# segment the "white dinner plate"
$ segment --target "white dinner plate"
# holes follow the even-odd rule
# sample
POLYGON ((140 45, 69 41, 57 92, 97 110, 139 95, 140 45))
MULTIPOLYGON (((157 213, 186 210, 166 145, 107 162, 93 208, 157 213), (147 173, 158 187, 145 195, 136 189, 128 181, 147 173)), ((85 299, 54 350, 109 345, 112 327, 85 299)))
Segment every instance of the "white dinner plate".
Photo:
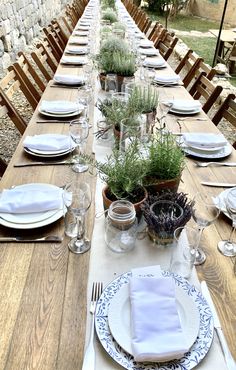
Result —
POLYGON ((68 56, 62 56, 61 60, 60 61, 61 64, 64 65, 62 64, 69 65, 83 65, 87 64, 87 62, 85 58, 84 57, 68 56))
MULTIPOLYGON (((130 303, 129 292, 129 284, 124 284, 113 298, 109 307, 108 316, 108 321, 111 332, 118 344, 128 353, 132 354, 131 337, 130 303)), ((199 331, 200 319, 199 312, 192 298, 187 295, 181 287, 176 286, 176 297, 177 307, 183 332, 186 339, 186 345, 190 348, 195 341, 199 331)))
MULTIPOLYGON (((0 213, 0 224, 7 227, 19 229, 32 229, 44 226, 50 224, 55 221, 62 217, 64 213, 62 206, 61 209, 51 210, 43 212, 33 213, 16 214, 10 213, 0 213)), ((26 184, 20 185, 18 186, 25 190, 32 189, 44 188, 46 189, 50 188, 51 189, 58 189, 58 187, 50 184, 36 183, 26 184)))
POLYGON ((58 113, 50 111, 52 112, 43 111, 39 105, 39 107, 38 109, 41 114, 51 117, 55 117, 59 118, 70 117, 75 116, 81 113, 84 108, 85 107, 81 104, 82 105, 78 105, 78 110, 70 112, 64 113, 58 113))
POLYGON ((176 286, 182 288, 187 295, 193 300, 199 313, 200 320, 199 331, 195 341, 191 348, 181 359, 168 361, 169 362, 148 363, 136 362, 132 355, 128 354, 116 341, 111 332, 108 322, 108 310, 113 298, 118 293, 122 286, 129 283, 131 272, 126 273, 121 275, 107 285, 99 299, 96 307, 95 322, 96 332, 101 343, 108 355, 116 362, 124 368, 128 370, 190 370, 198 365, 209 351, 213 338, 214 330, 213 319, 210 308, 205 299, 199 291, 186 280, 180 276, 171 273, 167 271, 162 271, 162 276, 173 276, 176 286))
POLYGON ((53 157, 51 158, 63 156, 72 152, 75 148, 72 149, 72 148, 62 151, 51 151, 49 152, 32 149, 30 149, 26 147, 24 147, 24 151, 27 153, 36 157, 41 157, 48 158, 53 157))
POLYGON ((86 48, 81 48, 75 49, 77 48, 73 49, 75 48, 68 48, 64 51, 66 51, 66 53, 73 55, 83 55, 88 54, 88 49, 86 48))
POLYGON ((176 109, 172 107, 169 112, 176 114, 187 115, 191 115, 196 114, 200 112, 201 112, 202 108, 200 107, 190 110, 191 109, 187 110, 184 110, 176 109))
POLYGON ((223 158, 230 155, 232 151, 232 147, 228 142, 227 145, 226 145, 218 150, 214 151, 215 152, 210 151, 206 151, 202 149, 197 149, 183 145, 182 146, 183 149, 186 154, 197 157, 201 158, 210 159, 216 159, 223 158))
POLYGON ((142 54, 144 54, 148 56, 155 56, 159 55, 159 54, 158 50, 151 48, 140 48, 139 51, 142 54))

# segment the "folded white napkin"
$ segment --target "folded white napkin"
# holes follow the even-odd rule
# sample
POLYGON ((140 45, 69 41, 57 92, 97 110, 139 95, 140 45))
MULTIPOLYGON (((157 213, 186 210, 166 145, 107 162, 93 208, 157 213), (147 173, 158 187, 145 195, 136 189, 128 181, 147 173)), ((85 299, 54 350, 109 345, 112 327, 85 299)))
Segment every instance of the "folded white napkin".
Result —
POLYGON ((139 48, 139 53, 147 55, 152 55, 150 56, 154 55, 152 56, 156 55, 159 55, 159 51, 157 49, 153 48, 139 48))
POLYGON ((69 56, 65 56, 63 55, 60 61, 63 64, 74 64, 72 65, 76 64, 81 65, 86 64, 86 59, 83 57, 69 56))
POLYGON ((81 30, 80 31, 78 30, 73 32, 73 36, 87 36, 89 32, 84 30, 85 31, 81 30))
POLYGON ((201 108, 201 103, 197 100, 190 100, 178 99, 174 99, 172 108, 176 110, 178 110, 182 112, 186 112, 196 110, 201 108))
POLYGON ((75 47, 69 46, 66 48, 66 52, 72 54, 77 55, 75 54, 79 55, 86 54, 88 53, 88 49, 85 47, 75 47))
POLYGON ((76 112, 78 109, 78 105, 76 102, 66 101, 59 101, 61 100, 55 101, 49 101, 43 100, 41 103, 41 111, 47 112, 50 113, 63 113, 63 114, 76 112))
POLYGON ((162 67, 166 65, 166 62, 162 59, 146 58, 143 63, 144 68, 145 66, 147 67, 158 68, 162 67))
POLYGON ((62 195, 63 189, 46 189, 41 190, 36 188, 27 190, 16 187, 17 188, 3 190, 0 197, 0 212, 9 213, 19 214, 24 213, 35 213, 42 212, 50 210, 59 209, 62 207, 62 195))
POLYGON ((170 75, 162 76, 158 76, 160 75, 156 76, 155 75, 154 82, 160 82, 165 84, 172 83, 178 83, 180 81, 180 77, 177 75, 168 76, 170 75))
POLYGON ((184 133, 183 136, 184 141, 186 145, 199 147, 206 148, 215 148, 222 147, 226 145, 227 145, 227 141, 223 135, 223 134, 203 133, 184 133))
POLYGON ((85 83, 85 78, 82 76, 67 75, 61 74, 55 74, 53 80, 57 83, 72 85, 81 85, 85 83))
POLYGON ((139 46, 145 48, 153 47, 154 44, 153 41, 148 40, 144 39, 142 41, 141 39, 139 46))
POLYGON ((142 277, 131 276, 130 281, 131 320, 132 344, 133 354, 135 361, 145 362, 168 361, 166 360, 181 358, 188 350, 183 332, 181 326, 176 304, 175 295, 175 283, 171 277, 142 277))
POLYGON ((40 134, 42 135, 26 136, 26 137, 23 143, 23 146, 27 148, 32 149, 46 151, 54 151, 65 150, 70 149, 73 143, 71 139, 68 135, 54 134, 40 134))
POLYGON ((69 44, 74 44, 87 45, 88 43, 88 39, 84 37, 71 37, 69 40, 69 44))

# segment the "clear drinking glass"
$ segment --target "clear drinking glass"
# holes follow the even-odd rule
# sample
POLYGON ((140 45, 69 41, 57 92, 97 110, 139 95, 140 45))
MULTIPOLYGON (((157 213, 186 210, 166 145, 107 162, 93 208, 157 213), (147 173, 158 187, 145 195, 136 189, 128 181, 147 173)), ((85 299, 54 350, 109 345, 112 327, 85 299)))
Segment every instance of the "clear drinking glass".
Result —
POLYGON ((90 241, 84 238, 85 234, 85 217, 86 213, 90 206, 91 202, 91 192, 89 184, 85 182, 74 182, 67 185, 63 194, 63 198, 64 204, 66 208, 66 213, 73 214, 76 221, 77 236, 70 241, 68 245, 69 249, 74 253, 79 254, 86 252, 90 249, 90 241))
POLYGON ((155 77, 156 73, 155 69, 153 68, 145 68, 144 73, 144 77, 145 81, 147 84, 151 84, 153 81, 155 77))
POLYGON ((161 123, 162 128, 164 128, 166 125, 166 119, 167 115, 172 107, 174 103, 174 97, 169 95, 162 89, 159 93, 159 103, 160 117, 159 119, 161 123))
POLYGON ((206 227, 210 225, 215 221, 219 214, 219 209, 215 205, 211 196, 202 193, 198 193, 193 197, 194 206, 193 204, 192 215, 194 220, 199 228, 199 238, 196 244, 196 258, 194 264, 199 265, 205 262, 206 256, 202 249, 200 248, 200 244, 203 231, 206 227))
POLYGON ((184 278, 189 279, 191 276, 196 256, 196 244, 199 238, 199 230, 193 228, 188 226, 187 226, 177 228, 174 232, 174 241, 172 249, 172 253, 170 263, 170 271, 184 277, 184 278))
POLYGON ((81 118, 71 121, 69 126, 69 130, 70 136, 73 141, 76 145, 76 147, 74 151, 73 152, 73 162, 76 162, 75 163, 72 167, 72 171, 79 173, 84 172, 88 170, 88 166, 85 162, 81 157, 80 154, 83 153, 84 146, 89 133, 89 127, 87 119, 85 117, 81 117, 81 118))
POLYGON ((218 244, 218 248, 221 253, 225 256, 231 257, 236 256, 236 244, 233 240, 233 237, 235 233, 236 223, 236 188, 233 188, 229 190, 225 200, 225 204, 227 212, 231 218, 232 220, 232 227, 230 235, 228 240, 224 240, 219 242, 218 244))
POLYGON ((118 89, 117 78, 116 74, 108 74, 106 75, 105 84, 105 91, 109 93, 109 95, 111 95, 116 92, 117 92, 118 89))

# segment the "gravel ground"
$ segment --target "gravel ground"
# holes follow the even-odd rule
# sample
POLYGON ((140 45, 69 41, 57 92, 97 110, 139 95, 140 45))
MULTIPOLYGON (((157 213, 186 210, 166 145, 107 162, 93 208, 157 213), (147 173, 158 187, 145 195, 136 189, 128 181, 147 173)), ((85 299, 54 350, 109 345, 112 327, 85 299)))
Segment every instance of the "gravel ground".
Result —
MULTIPOLYGON (((2 158, 6 160, 8 164, 19 142, 21 136, 11 120, 7 116, 0 118, 0 154, 2 158)), ((24 118, 28 123, 33 113, 33 110, 23 95, 20 91, 14 94, 13 101, 14 105, 19 112, 24 118)), ((222 120, 218 126, 218 127, 228 140, 232 143, 236 140, 236 129, 226 121, 222 120)), ((33 40, 32 44, 25 50, 26 54, 31 52, 35 47, 35 45, 41 40, 38 38, 33 40)), ((175 56, 172 56, 168 61, 174 70, 174 68, 179 62, 175 56)), ((216 107, 212 110, 211 115, 218 108, 216 107)))

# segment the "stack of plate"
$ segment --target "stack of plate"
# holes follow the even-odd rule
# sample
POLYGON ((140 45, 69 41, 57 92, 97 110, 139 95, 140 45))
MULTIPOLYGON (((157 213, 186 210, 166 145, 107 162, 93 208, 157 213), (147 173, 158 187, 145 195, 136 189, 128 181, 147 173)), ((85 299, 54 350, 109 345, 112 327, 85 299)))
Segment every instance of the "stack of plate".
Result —
POLYGON ((146 58, 143 63, 143 66, 146 67, 152 68, 159 69, 165 68, 167 65, 164 59, 160 58, 161 59, 146 58))
POLYGON ((182 358, 178 360, 171 358, 167 361, 163 363, 138 363, 134 361, 132 354, 130 320, 129 281, 131 273, 127 273, 120 276, 108 285, 103 292, 97 304, 96 311, 95 322, 97 334, 104 348, 111 357, 118 363, 125 368, 131 370, 156 370, 161 369, 165 370, 178 369, 182 369, 189 370, 196 366, 205 356, 209 350, 213 339, 213 318, 209 307, 206 301, 198 290, 192 286, 182 277, 163 271, 163 276, 173 276, 176 286, 176 295, 177 307, 181 322, 182 329, 186 337, 187 342, 190 349, 182 358))
POLYGON ((76 55, 83 55, 88 54, 88 49, 85 47, 78 47, 80 48, 73 47, 69 47, 69 45, 66 49, 66 53, 76 55))
POLYGON ((142 41, 141 39, 139 46, 142 48, 153 48, 153 41, 147 40, 148 39, 143 39, 142 41))
POLYGON ((138 52, 141 54, 143 54, 149 56, 155 56, 159 55, 159 51, 157 49, 150 47, 148 48, 139 48, 138 52))
POLYGON ((61 64, 74 65, 83 65, 87 63, 86 59, 83 57, 69 56, 65 56, 63 55, 60 61, 61 64))
POLYGON ((159 85, 177 85, 179 84, 181 79, 180 78, 178 75, 168 76, 160 76, 156 75, 153 82, 159 85))
MULTIPOLYGON (((62 217, 64 213, 63 209, 63 205, 61 202, 61 207, 57 209, 50 210, 42 212, 32 213, 19 213, 19 214, 0 212, 0 224, 7 227, 11 228, 20 229, 32 229, 45 226, 50 224, 56 221, 62 217)), ((58 191, 59 188, 56 186, 48 184, 33 183, 31 184, 26 184, 18 186, 16 188, 25 192, 41 190, 47 191, 48 190, 53 190, 53 189, 58 191)))
POLYGON ((189 115, 198 113, 201 111, 202 107, 200 102, 196 100, 190 100, 178 99, 174 99, 173 104, 170 110, 170 112, 183 115, 189 115))
POLYGON ((188 134, 183 134, 181 142, 182 147, 186 154, 191 155, 197 157, 208 159, 215 159, 222 158, 227 156, 231 153, 232 149, 231 145, 226 140, 223 135, 206 133, 190 133, 188 134))
POLYGON ((76 145, 72 139, 68 135, 52 134, 42 134, 40 135, 36 135, 32 137, 26 137, 23 143, 24 148, 25 152, 34 156, 39 157, 51 158, 63 156, 73 151, 76 147, 76 145))
POLYGON ((67 101, 61 101, 57 100, 59 101, 42 101, 41 105, 39 107, 39 112, 44 115, 51 117, 63 118, 68 117, 75 116, 82 112, 83 108, 85 107, 81 104, 75 102, 67 101))
POLYGON ((85 84, 85 79, 83 76, 67 75, 60 74, 56 74, 53 79, 55 83, 60 84, 71 86, 80 86, 85 84))
POLYGON ((70 38, 68 43, 71 45, 87 45, 88 43, 88 38, 84 37, 72 37, 70 38))

